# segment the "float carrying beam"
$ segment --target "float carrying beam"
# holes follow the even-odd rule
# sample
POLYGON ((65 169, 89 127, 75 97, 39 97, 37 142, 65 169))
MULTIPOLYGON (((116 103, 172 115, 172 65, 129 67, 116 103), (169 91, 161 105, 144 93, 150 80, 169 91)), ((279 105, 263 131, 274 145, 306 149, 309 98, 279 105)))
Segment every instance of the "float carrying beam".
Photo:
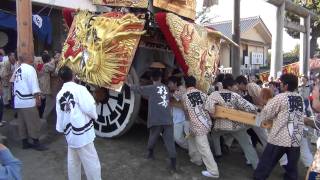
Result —
MULTIPOLYGON (((219 105, 215 105, 215 109, 214 118, 217 120, 222 119, 226 119, 237 122, 253 126, 256 126, 256 115, 252 113, 250 113, 243 111, 233 109, 224 107, 219 105)), ((271 128, 272 126, 272 121, 266 121, 261 124, 262 129, 263 128, 271 128)))

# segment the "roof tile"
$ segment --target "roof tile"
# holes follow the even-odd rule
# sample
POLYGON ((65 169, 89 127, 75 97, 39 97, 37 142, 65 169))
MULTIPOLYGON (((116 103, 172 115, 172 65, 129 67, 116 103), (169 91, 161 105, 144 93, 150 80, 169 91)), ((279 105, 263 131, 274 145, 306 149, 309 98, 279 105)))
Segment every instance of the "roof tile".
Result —
MULTIPOLYGON (((232 21, 231 20, 227 21, 216 22, 205 26, 212 28, 213 28, 219 31, 225 35, 226 36, 230 38, 232 38, 232 21)), ((240 33, 241 33, 245 32, 253 27, 257 24, 262 21, 260 17, 259 16, 256 16, 252 17, 244 18, 240 19, 240 33)))

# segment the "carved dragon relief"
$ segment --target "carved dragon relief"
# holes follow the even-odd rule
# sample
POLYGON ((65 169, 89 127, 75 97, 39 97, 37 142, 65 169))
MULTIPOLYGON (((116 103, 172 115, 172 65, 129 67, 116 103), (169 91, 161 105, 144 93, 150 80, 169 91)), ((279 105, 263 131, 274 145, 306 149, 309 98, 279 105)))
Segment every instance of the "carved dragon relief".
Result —
POLYGON ((64 43, 62 60, 58 66, 67 65, 72 68, 75 73, 82 81, 102 87, 109 88, 115 90, 120 90, 131 65, 133 57, 141 36, 144 32, 144 21, 139 19, 134 14, 111 13, 107 13, 99 16, 95 16, 88 12, 81 11, 76 15, 68 36, 65 43, 64 43))
POLYGON ((212 81, 218 67, 219 62, 220 40, 220 36, 207 30, 206 28, 188 22, 183 20, 179 17, 169 12, 166 17, 166 21, 170 31, 175 39, 177 44, 184 59, 189 68, 187 73, 194 76, 198 81, 198 85, 202 90, 207 91, 212 81))

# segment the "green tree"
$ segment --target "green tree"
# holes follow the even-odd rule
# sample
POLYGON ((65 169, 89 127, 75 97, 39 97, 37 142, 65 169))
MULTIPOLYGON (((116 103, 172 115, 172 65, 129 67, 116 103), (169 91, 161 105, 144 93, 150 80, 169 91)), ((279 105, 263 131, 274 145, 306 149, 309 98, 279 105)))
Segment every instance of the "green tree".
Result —
POLYGON ((298 56, 299 58, 300 53, 299 55, 300 51, 300 45, 298 44, 296 44, 294 48, 294 49, 291 50, 290 54, 293 56, 298 56))
MULTIPOLYGON (((315 54, 318 46, 317 44, 317 40, 319 36, 320 38, 320 20, 319 16, 314 19, 312 19, 310 24, 311 26, 312 31, 311 31, 310 50, 310 55, 312 58, 315 54)), ((317 14, 320 14, 320 1, 318 0, 293 0, 293 2, 312 11, 317 14)), ((300 23, 300 18, 297 16, 291 13, 286 13, 286 16, 288 20, 293 22, 300 23)), ((295 31, 289 30, 286 31, 290 34, 289 35, 295 38, 299 38, 300 34, 300 33, 295 31)))
POLYGON ((284 64, 288 64, 296 62, 300 59, 299 58, 300 47, 298 43, 297 45, 295 45, 294 49, 293 49, 289 52, 284 53, 283 56, 283 60, 284 64))

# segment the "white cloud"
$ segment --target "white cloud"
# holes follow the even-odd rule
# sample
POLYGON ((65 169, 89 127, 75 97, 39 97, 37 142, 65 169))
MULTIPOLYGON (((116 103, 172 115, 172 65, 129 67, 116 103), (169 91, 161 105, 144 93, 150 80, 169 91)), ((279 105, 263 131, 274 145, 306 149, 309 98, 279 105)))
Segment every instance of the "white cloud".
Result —
MULTIPOLYGON (((276 26, 276 7, 262 0, 241 0, 241 5, 240 14, 241 18, 249 17, 254 16, 260 16, 272 34, 276 26)), ((210 17, 215 17, 214 21, 216 21, 231 20, 233 16, 233 0, 219 0, 219 5, 215 6, 211 8, 210 17)), ((287 52, 293 49, 295 45, 299 43, 299 39, 294 39, 287 34, 284 29, 283 45, 283 49, 286 53, 287 52)), ((202 4, 203 2, 202 0, 198 0, 197 3, 197 11, 201 11, 202 4)))

